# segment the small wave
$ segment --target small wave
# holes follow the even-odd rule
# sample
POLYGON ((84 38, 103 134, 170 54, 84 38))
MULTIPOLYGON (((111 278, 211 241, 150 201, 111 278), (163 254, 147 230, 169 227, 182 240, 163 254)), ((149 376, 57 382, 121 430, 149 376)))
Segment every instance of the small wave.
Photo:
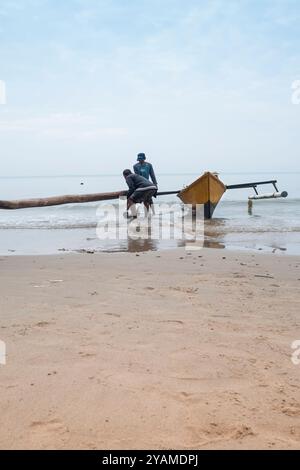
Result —
MULTIPOLYGON (((30 222, 10 223, 4 223, 0 224, 0 230, 64 230, 97 228, 98 224, 97 221, 73 221, 75 222, 57 221, 46 222, 28 221, 30 222)), ((244 234, 285 233, 300 233, 300 226, 283 227, 269 226, 252 228, 254 227, 235 226, 229 223, 228 224, 210 225, 205 225, 205 232, 214 235, 222 235, 238 233, 244 234)), ((166 227, 168 222, 167 221, 165 225, 166 227)))
POLYGON ((104 202, 89 202, 91 203, 75 204, 69 204, 57 206, 52 206, 52 210, 59 212, 71 212, 69 211, 75 212, 73 211, 79 212, 86 211, 84 212, 91 211, 95 212, 99 206, 104 205, 104 202))
POLYGON ((33 223, 23 224, 22 223, 18 224, 0 224, 0 230, 52 230, 56 230, 83 229, 96 228, 98 223, 82 223, 66 224, 59 224, 61 223, 53 224, 37 224, 33 223))
POLYGON ((215 233, 216 234, 240 233, 249 234, 270 233, 300 233, 300 228, 296 227, 284 228, 260 228, 256 229, 240 228, 232 227, 231 225, 231 227, 219 229, 214 228, 210 228, 206 231, 215 233))

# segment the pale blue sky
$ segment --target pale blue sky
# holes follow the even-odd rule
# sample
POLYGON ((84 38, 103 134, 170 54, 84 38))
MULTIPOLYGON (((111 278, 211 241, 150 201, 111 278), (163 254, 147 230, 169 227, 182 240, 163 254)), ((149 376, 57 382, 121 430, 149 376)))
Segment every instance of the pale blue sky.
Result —
POLYGON ((118 173, 133 163, 138 152, 145 151, 160 173, 177 172, 201 172, 205 170, 234 171, 276 171, 300 171, 299 150, 300 106, 291 104, 292 82, 300 79, 300 0, 0 0, 0 80, 6 81, 7 105, 0 105, 0 135, 1 175, 118 173))

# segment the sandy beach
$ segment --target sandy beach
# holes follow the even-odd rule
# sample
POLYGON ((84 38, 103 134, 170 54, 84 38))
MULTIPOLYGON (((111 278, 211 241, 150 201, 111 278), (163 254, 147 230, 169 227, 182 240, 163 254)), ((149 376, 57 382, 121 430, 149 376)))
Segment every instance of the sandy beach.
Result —
POLYGON ((291 363, 292 342, 300 339, 300 257, 231 252, 224 250, 203 250, 192 252, 179 249, 165 252, 98 254, 28 257, 0 257, 0 339, 7 344, 7 364, 0 366, 0 408, 1 416, 0 449, 285 449, 300 449, 300 367, 291 363))

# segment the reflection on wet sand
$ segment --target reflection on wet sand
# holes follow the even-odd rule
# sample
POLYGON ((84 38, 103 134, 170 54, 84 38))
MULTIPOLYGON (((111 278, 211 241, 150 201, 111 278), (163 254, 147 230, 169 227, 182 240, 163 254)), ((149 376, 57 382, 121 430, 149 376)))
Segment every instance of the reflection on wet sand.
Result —
POLYGON ((226 219, 219 219, 215 218, 217 219, 206 220, 204 226, 204 248, 210 248, 225 249, 226 247, 224 241, 224 237, 225 233, 224 228, 226 224, 226 219))
POLYGON ((213 225, 215 229, 224 226, 224 219, 215 219, 212 224, 205 224, 204 231, 204 236, 200 240, 192 241, 187 241, 183 239, 177 239, 163 240, 152 238, 151 227, 148 231, 148 238, 143 239, 143 238, 134 239, 128 236, 127 241, 122 241, 122 248, 120 245, 120 251, 127 251, 133 253, 152 251, 157 251, 163 249, 169 249, 183 247, 194 250, 204 248, 208 248, 225 249, 226 247, 223 241, 224 234, 221 229, 218 233, 216 230, 211 231, 211 225, 213 225))
POLYGON ((204 248, 208 248, 225 249, 226 248, 225 244, 220 243, 216 241, 208 240, 204 240, 204 244, 203 246, 204 248))
POLYGON ((153 251, 157 251, 159 247, 158 246, 158 240, 150 239, 152 238, 146 239, 141 239, 133 240, 132 238, 128 238, 127 243, 127 247, 126 251, 131 252, 140 252, 153 251))
POLYGON ((142 252, 153 251, 157 251, 161 249, 166 249, 177 248, 185 246, 184 240, 160 240, 153 237, 151 227, 148 227, 148 238, 142 238, 134 239, 128 236, 127 243, 126 251, 133 253, 142 252))

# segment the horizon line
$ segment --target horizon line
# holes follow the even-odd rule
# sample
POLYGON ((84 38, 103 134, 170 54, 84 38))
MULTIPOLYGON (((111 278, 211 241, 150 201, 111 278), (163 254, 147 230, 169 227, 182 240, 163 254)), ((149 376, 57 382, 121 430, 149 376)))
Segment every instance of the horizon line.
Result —
MULTIPOLYGON (((107 177, 111 177, 122 176, 122 174, 116 173, 109 173, 105 174, 54 174, 48 175, 44 174, 36 175, 0 175, 0 179, 14 179, 37 178, 62 178, 66 177, 73 178, 86 178, 107 177)), ((287 170, 285 171, 264 170, 260 171, 219 171, 215 173, 226 175, 264 174, 273 172, 279 174, 299 174, 300 170, 287 170)), ((179 173, 157 173, 158 176, 190 176, 199 175, 195 172, 179 173)))

